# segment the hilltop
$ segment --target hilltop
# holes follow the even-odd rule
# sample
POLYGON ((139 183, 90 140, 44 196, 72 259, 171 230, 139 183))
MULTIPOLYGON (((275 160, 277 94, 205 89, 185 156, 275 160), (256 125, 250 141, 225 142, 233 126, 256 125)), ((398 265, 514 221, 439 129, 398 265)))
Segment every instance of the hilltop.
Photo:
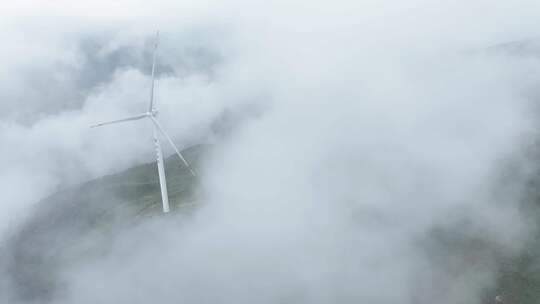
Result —
MULTIPOLYGON (((105 253, 114 240, 114 234, 116 230, 136 225, 141 221, 157 216, 162 215, 161 198, 156 163, 152 162, 131 168, 119 173, 102 177, 55 193, 39 202, 35 211, 16 234, 11 237, 0 256, 4 262, 9 280, 9 288, 23 300, 39 300, 52 299, 61 289, 61 274, 63 267, 89 259, 96 258, 105 253)), ((175 154, 165 159, 167 182, 172 213, 189 213, 198 202, 197 181, 179 161, 175 154)), ((186 149, 182 152, 185 157, 196 170, 200 167, 202 155, 210 148, 204 144, 186 149)))

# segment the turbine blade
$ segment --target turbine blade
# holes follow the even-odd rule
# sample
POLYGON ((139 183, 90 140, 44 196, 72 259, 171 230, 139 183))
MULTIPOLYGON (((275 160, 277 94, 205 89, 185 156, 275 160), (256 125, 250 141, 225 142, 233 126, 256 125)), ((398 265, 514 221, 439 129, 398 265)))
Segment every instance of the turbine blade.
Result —
POLYGON ((145 113, 139 115, 125 118, 111 121, 103 122, 93 125, 89 126, 92 128, 98 127, 106 125, 118 123, 135 120, 141 119, 149 115, 145 113))
POLYGON ((149 116, 154 124, 158 129, 164 136, 175 151, 186 167, 190 170, 191 173, 195 178, 196 174, 192 168, 186 160, 182 155, 177 147, 172 140, 168 135, 163 129, 160 124, 153 116, 149 116))
POLYGON ((150 101, 148 111, 152 113, 153 108, 154 98, 154 93, 155 73, 155 69, 156 61, 157 51, 159 36, 159 31, 157 31, 155 41, 153 53, 152 69, 151 74, 151 82, 150 97, 150 101))

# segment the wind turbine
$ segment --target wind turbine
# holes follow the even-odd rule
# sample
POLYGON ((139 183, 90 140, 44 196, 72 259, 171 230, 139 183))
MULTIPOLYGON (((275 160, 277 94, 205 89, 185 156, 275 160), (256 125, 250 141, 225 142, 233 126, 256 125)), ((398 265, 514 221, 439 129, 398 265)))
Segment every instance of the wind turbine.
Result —
POLYGON ((194 171, 186 160, 182 155, 179 150, 170 137, 165 131, 157 119, 158 112, 155 107, 154 102, 155 64, 156 66, 156 55, 159 37, 159 32, 157 32, 153 51, 153 59, 151 75, 150 101, 147 111, 138 115, 116 120, 99 123, 91 126, 92 128, 112 124, 119 123, 147 118, 153 123, 153 137, 156 155, 156 159, 161 192, 163 211, 165 213, 169 212, 169 202, 166 181, 162 150, 159 139, 159 133, 161 133, 173 148, 175 152, 183 163, 189 170, 193 176, 197 176, 194 171))

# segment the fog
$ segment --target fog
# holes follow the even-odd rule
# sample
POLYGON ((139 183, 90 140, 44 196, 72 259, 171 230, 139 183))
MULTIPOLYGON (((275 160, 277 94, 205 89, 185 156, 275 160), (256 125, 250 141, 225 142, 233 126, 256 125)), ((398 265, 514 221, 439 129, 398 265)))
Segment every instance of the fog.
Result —
MULTIPOLYGON (((499 258, 519 254, 534 228, 522 207, 524 182, 536 166, 525 152, 537 141, 537 86, 540 80, 540 61, 534 47, 507 48, 515 44, 537 45, 540 5, 537 1, 362 1, 227 1, 96 2, 88 4, 59 1, 49 4, 33 1, 0 5, 0 28, 3 33, 0 79, 0 237, 16 232, 39 200, 60 189, 153 160, 148 124, 123 124, 115 128, 89 129, 89 124, 145 111, 148 97, 151 42, 156 29, 161 30, 157 99, 161 121, 181 148, 201 142, 215 142, 215 150, 206 158, 200 178, 205 200, 194 216, 186 220, 172 214, 165 220, 153 220, 129 231, 119 231, 112 248, 103 259, 68 268, 61 294, 52 303, 355 303, 482 303, 484 295, 495 285, 499 258), (469 255, 445 243, 455 235, 485 245, 469 255), (225 137, 215 126, 226 112, 235 118, 225 137)), ((17 301, 6 286, 0 299, 9 304, 17 301)))

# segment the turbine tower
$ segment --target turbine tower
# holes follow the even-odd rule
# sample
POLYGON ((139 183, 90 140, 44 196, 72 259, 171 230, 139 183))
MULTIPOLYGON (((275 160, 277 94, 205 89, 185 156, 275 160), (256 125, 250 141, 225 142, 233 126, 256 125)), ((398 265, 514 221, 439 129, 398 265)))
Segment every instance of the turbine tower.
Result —
POLYGON ((163 211, 165 213, 169 212, 169 203, 163 157, 161 145, 159 139, 159 133, 161 133, 173 148, 175 152, 183 163, 189 170, 193 176, 197 176, 194 171, 186 160, 182 155, 179 150, 170 137, 165 131, 157 119, 158 112, 155 107, 154 102, 154 91, 156 56, 159 36, 159 32, 157 32, 153 52, 153 60, 151 74, 150 103, 147 111, 141 114, 121 119, 99 123, 91 126, 92 128, 106 125, 147 118, 152 122, 153 128, 153 137, 156 155, 156 159, 161 192, 163 211))

